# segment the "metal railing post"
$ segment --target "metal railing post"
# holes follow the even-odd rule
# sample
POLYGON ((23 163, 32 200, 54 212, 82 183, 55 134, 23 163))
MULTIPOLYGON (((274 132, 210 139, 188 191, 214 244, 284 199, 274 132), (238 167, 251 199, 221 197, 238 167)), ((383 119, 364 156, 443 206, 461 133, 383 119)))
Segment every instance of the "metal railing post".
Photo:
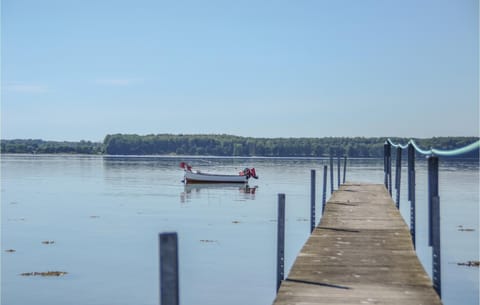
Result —
POLYGON ((433 286, 440 298, 441 298, 441 253, 440 230, 440 200, 439 196, 437 196, 432 198, 432 227, 433 231, 432 242, 432 276, 433 286))
POLYGON ((178 256, 177 233, 161 233, 159 236, 160 271, 160 304, 165 305, 179 305, 179 288, 178 265, 178 256))
POLYGON ((345 155, 344 157, 344 161, 343 176, 343 184, 345 184, 346 180, 346 175, 347 159, 347 155, 345 155))
MULTIPOLYGON (((384 148, 384 183, 387 190, 390 190, 390 196, 391 194, 391 181, 389 182, 389 172, 390 174, 389 165, 389 161, 391 153, 391 147, 390 143, 386 142, 385 141, 384 148)), ((390 180, 391 180, 391 176, 390 175, 390 180)))
POLYGON ((410 203, 410 232, 414 248, 416 248, 416 221, 415 217, 416 213, 415 200, 416 200, 415 181, 415 149, 411 143, 408 146, 408 199, 410 203))
POLYGON ((339 154, 337 157, 337 182, 338 180, 337 187, 339 188, 341 184, 341 160, 339 154))
POLYGON ((429 156, 428 159, 428 222, 429 232, 428 241, 428 245, 432 247, 432 239, 433 235, 432 224, 433 212, 432 214, 433 204, 433 198, 438 196, 438 157, 434 156, 429 156))
POLYGON ((313 168, 311 171, 311 203, 310 228, 312 233, 315 227, 316 213, 315 209, 316 203, 316 172, 313 168))
POLYGON ((333 194, 334 190, 334 182, 333 165, 333 156, 330 156, 330 176, 331 194, 333 194))
POLYGON ((396 206, 398 210, 400 207, 400 199, 401 179, 401 171, 402 149, 401 147, 397 147, 396 152, 396 181, 395 185, 396 189, 396 206))
POLYGON ((284 279, 284 269, 285 261, 284 263, 285 243, 285 194, 280 193, 282 194, 278 194, 278 203, 277 226, 277 274, 276 291, 278 292, 281 284, 284 279))
POLYGON ((429 245, 432 246, 432 279, 434 288, 439 296, 441 297, 441 264, 440 241, 440 208, 439 185, 439 174, 438 176, 439 160, 437 156, 430 156, 428 159, 428 195, 429 217, 429 245))
POLYGON ((322 203, 322 216, 325 210, 326 201, 327 187, 327 176, 328 166, 326 165, 324 165, 323 172, 323 186, 322 203))
POLYGON ((388 144, 388 151, 387 162, 388 180, 388 188, 390 196, 392 196, 392 171, 391 166, 392 168, 391 155, 391 144, 388 144))

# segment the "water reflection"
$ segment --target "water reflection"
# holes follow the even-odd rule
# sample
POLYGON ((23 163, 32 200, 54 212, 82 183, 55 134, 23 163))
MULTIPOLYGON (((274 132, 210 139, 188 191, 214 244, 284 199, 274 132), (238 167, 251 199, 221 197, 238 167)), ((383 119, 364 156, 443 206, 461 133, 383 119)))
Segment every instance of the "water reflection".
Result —
POLYGON ((217 195, 223 195, 228 192, 235 196, 240 194, 240 198, 244 200, 251 200, 255 199, 255 195, 259 186, 251 186, 247 184, 229 183, 203 183, 201 184, 186 184, 184 187, 184 191, 180 193, 180 201, 184 203, 194 198, 200 198, 208 196, 217 195))
MULTIPOLYGON (((285 210, 287 220, 285 259, 286 271, 290 268, 309 235, 310 191, 310 169, 317 169, 317 205, 322 191, 323 165, 330 165, 326 158, 238 158, 146 156, 138 157, 132 156, 2 155, 1 163, 2 241, 2 264, 1 303, 13 305, 34 304, 63 305, 65 299, 74 297, 79 304, 158 304, 151 280, 158 277, 156 264, 159 256, 153 241, 159 232, 176 231, 181 233, 181 249, 180 274, 193 275, 182 278, 183 304, 236 305, 269 303, 274 297, 275 277, 271 263, 274 247, 277 193, 286 193, 287 202, 295 203, 285 210), (247 166, 257 168, 261 178, 253 181, 257 186, 237 185, 183 185, 183 171, 178 165, 181 160, 218 172, 239 171, 247 166), (32 262, 41 262, 41 272, 51 267, 70 272, 67 277, 60 279, 27 279, 19 273, 33 270, 32 262), (121 289, 125 274, 129 275, 128 289, 121 289), (54 240, 55 244, 47 250, 41 241, 54 240), (185 204, 179 203, 179 195, 185 204), (209 293, 213 289, 221 293, 209 293)), ((452 161, 442 158, 440 166, 443 304, 479 304, 479 268, 457 265, 478 260, 479 239, 479 160, 452 161)), ((416 161, 417 231, 417 253, 426 271, 431 274, 432 256, 428 241, 428 179, 426 159, 419 157, 416 161)), ((348 159, 347 181, 383 183, 383 159, 348 159)), ((400 211, 409 225, 410 209, 407 196, 406 166, 403 162, 400 211)), ((335 163, 334 180, 337 174, 335 163)))

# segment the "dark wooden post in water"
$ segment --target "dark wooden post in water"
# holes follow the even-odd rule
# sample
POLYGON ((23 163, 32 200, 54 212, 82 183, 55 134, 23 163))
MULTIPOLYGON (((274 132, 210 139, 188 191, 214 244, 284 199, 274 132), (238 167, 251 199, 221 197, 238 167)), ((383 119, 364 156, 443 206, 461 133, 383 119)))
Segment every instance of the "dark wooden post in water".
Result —
POLYGON ((310 228, 312 233, 315 227, 315 223, 316 215, 315 211, 316 199, 316 172, 313 168, 311 171, 311 215, 310 220, 311 218, 310 224, 311 224, 310 228))
POLYGON ((440 230, 440 211, 439 182, 439 177, 438 173, 439 161, 438 157, 434 156, 430 156, 428 159, 428 192, 429 214, 429 245, 432 246, 432 275, 434 288, 441 298, 441 259, 440 230))
POLYGON ((326 201, 327 185, 327 165, 324 165, 323 174, 323 186, 322 203, 322 216, 325 210, 326 201))
POLYGON ((396 198, 396 206, 398 210, 400 207, 400 199, 401 179, 401 165, 402 153, 402 149, 401 147, 397 147, 396 152, 396 174, 395 178, 396 198))
POLYGON ((160 304, 165 305, 179 305, 179 288, 178 265, 177 233, 163 233, 159 235, 160 270, 160 304))
POLYGON ((410 203, 410 231, 414 248, 416 248, 416 226, 415 213, 416 215, 415 206, 415 166, 415 149, 411 143, 408 146, 408 199, 410 203))
POLYGON ((278 203, 277 226, 277 280, 276 291, 278 292, 281 284, 284 279, 284 266, 285 232, 285 194, 278 194, 278 203))
POLYGON ((347 182, 346 181, 346 175, 347 159, 347 155, 345 155, 344 158, 344 162, 343 177, 343 183, 347 182))
POLYGON ((337 161, 337 172, 338 180, 337 178, 338 184, 338 188, 340 187, 341 181, 341 160, 339 155, 338 154, 337 161))
POLYGON ((334 183, 333 166, 333 156, 330 156, 330 174, 331 194, 333 194, 334 190, 334 183))

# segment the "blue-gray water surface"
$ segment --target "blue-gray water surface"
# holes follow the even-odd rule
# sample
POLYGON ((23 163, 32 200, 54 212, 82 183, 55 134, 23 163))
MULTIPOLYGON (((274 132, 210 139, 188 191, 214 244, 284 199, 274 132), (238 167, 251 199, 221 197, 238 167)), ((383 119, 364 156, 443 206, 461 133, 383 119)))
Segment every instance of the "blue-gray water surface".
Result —
MULTIPOLYGON (((159 256, 158 233, 163 232, 178 232, 179 242, 180 303, 184 305, 246 304, 257 305, 271 304, 275 297, 276 261, 276 218, 278 193, 286 193, 286 274, 309 235, 310 185, 310 169, 317 169, 317 209, 321 209, 322 182, 324 159, 277 158, 149 157, 71 156, 57 155, 1 155, 1 226, 2 230, 1 253, 1 305, 53 305, 128 305, 159 305, 159 256), (248 188, 237 186, 184 186, 181 182, 183 173, 179 166, 179 161, 187 161, 197 169, 208 172, 235 173, 246 167, 255 167, 260 179, 250 181, 248 188), (20 276, 22 272, 64 271, 68 273, 58 277, 20 276)), ((442 268, 442 297, 445 305, 464 304, 479 305, 479 268, 457 265, 479 259, 479 161, 459 160, 441 160, 440 170, 442 268)), ((431 275, 431 249, 427 244, 427 178, 425 161, 417 160, 417 253, 426 271, 431 275)), ((347 181, 383 183, 383 159, 350 159, 347 168, 347 181)), ((406 196, 406 169, 403 165, 400 211, 409 225, 410 209, 406 196)), ((317 223, 321 214, 317 212, 317 223)))

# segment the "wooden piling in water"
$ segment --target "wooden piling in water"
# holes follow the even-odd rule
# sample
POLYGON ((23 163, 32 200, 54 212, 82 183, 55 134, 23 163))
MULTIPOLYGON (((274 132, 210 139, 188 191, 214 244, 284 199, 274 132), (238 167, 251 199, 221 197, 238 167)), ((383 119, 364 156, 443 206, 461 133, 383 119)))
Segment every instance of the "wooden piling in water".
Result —
POLYGON ((285 258, 284 260, 285 252, 285 194, 281 193, 282 194, 278 194, 278 202, 277 225, 277 277, 276 286, 277 292, 281 284, 284 279, 284 270, 285 258))
POLYGON ((311 198, 310 217, 310 233, 314 230, 315 226, 316 214, 316 172, 313 168, 311 171, 311 198))
POLYGON ((179 305, 179 288, 178 248, 177 235, 176 231, 171 233, 163 233, 159 234, 160 282, 160 304, 179 305))

